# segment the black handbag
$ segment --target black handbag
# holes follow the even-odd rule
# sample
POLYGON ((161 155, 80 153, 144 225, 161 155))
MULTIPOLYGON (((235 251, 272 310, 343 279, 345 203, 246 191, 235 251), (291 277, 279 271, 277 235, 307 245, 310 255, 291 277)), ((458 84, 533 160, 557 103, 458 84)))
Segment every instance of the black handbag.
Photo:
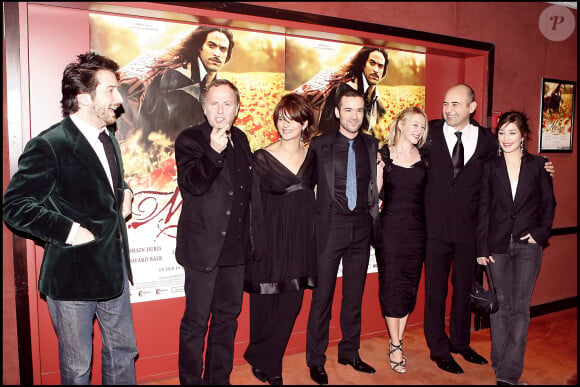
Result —
POLYGON ((479 265, 478 269, 476 273, 476 278, 481 270, 485 268, 486 273, 489 286, 489 290, 485 290, 481 284, 475 279, 474 279, 469 297, 469 303, 473 312, 482 315, 488 315, 497 312, 499 308, 499 301, 488 265, 479 265))

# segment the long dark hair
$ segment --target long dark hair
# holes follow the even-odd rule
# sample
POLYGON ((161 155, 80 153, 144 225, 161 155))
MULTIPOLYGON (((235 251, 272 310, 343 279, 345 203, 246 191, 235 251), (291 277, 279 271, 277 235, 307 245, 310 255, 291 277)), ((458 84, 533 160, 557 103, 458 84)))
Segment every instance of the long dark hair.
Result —
POLYGON ((377 51, 383 55, 385 59, 385 63, 381 77, 382 78, 384 77, 387 71, 389 60, 387 51, 383 48, 371 47, 363 47, 358 51, 348 64, 347 64, 341 69, 345 76, 349 78, 353 78, 362 74, 370 53, 377 51))
POLYGON ((170 50, 165 58, 174 63, 191 63, 195 61, 208 35, 212 32, 216 31, 225 34, 229 42, 229 45, 226 57, 225 63, 228 63, 231 58, 232 52, 234 45, 234 40, 233 35, 230 30, 224 28, 201 26, 195 30, 184 39, 180 43, 178 46, 170 50))

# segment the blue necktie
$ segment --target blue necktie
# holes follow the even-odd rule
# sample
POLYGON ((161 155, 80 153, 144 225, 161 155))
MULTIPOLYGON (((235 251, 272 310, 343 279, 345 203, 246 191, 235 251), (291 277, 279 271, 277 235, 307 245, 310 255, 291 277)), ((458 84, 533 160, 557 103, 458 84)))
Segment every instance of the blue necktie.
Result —
POLYGON ((346 195, 348 202, 348 207, 351 211, 355 210, 357 198, 356 175, 356 160, 355 153, 353 147, 354 140, 349 140, 349 145, 347 167, 346 191, 346 195))

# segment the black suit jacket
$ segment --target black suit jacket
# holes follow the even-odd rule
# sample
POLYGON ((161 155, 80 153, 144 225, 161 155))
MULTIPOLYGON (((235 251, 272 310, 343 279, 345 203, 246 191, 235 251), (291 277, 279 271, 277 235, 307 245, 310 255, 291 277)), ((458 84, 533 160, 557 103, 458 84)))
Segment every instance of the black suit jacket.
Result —
MULTIPOLYGON (((224 161, 224 153, 217 153, 210 146, 210 134, 212 129, 206 121, 205 123, 184 130, 178 137, 175 144, 175 151, 178 186, 183 199, 181 213, 178 223, 176 246, 176 256, 177 262, 184 266, 194 269, 210 272, 216 265, 224 243, 233 201, 233 187, 228 167, 224 161)), ((236 147, 242 147, 245 154, 247 163, 240 168, 252 168, 252 155, 246 135, 238 128, 232 125, 231 136, 236 147)), ((248 257, 248 251, 242 251, 239 256, 239 263, 245 263, 248 257)))
MULTIPOLYGON (((316 199, 317 248, 319 252, 323 250, 328 240, 328 230, 330 230, 330 219, 335 192, 334 145, 337 139, 338 132, 321 135, 313 138, 311 142, 310 147, 315 153, 317 157, 317 169, 318 179, 316 199)), ((367 134, 360 132, 359 135, 363 138, 369 153, 369 158, 371 165, 371 178, 368 189, 368 201, 369 213, 372 217, 374 226, 376 227, 378 218, 379 211, 378 207, 377 174, 376 162, 378 149, 378 142, 376 138, 367 134)))
POLYGON ((494 253, 503 253, 507 251, 511 235, 515 241, 529 232, 538 244, 545 247, 549 239, 551 226, 554 216, 556 203, 553 191, 552 179, 549 173, 544 169, 545 158, 526 153, 522 159, 518 183, 515 196, 513 200, 505 159, 502 155, 493 159, 484 166, 477 232, 477 256, 488 256, 494 253))
MULTIPOLYGON (((129 279, 132 280, 129 258, 127 231, 121 208, 125 189, 130 189, 124 180, 113 191, 101 162, 86 138, 75 125, 69 116, 29 141, 19 159, 19 168, 12 178, 4 195, 4 217, 7 224, 16 229, 45 242, 45 247, 38 286, 41 293, 57 300, 101 300, 120 296, 126 284, 122 266, 127 266, 129 279), (74 221, 94 233, 95 241, 72 246, 65 243, 74 221)), ((118 162, 118 176, 124 176, 121 153, 113 132, 109 131, 118 162)))
POLYGON ((477 220, 483 165, 497 153, 497 141, 489 129, 480 126, 476 121, 472 120, 472 124, 478 126, 478 136, 475 152, 457 176, 453 179, 453 166, 450 154, 443 133, 443 120, 434 120, 429 122, 429 131, 427 143, 428 149, 428 178, 425 195, 427 239, 436 239, 445 228, 452 242, 474 242, 477 220))

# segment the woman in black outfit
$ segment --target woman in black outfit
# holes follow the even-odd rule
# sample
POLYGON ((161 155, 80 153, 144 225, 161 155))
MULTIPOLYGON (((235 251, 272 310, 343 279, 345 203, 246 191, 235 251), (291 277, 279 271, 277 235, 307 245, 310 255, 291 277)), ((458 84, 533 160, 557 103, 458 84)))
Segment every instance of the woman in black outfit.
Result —
POLYGON ((499 311, 491 315, 491 353, 492 367, 496 373, 497 384, 516 385, 522 375, 530 315, 529 314, 532 293, 541 264, 543 247, 547 246, 556 205, 551 176, 544 168, 545 158, 527 153, 526 146, 530 133, 526 117, 523 113, 513 111, 501 114, 496 135, 499 143, 499 155, 484 166, 479 211, 476 245, 479 265, 486 265, 491 262, 490 270, 500 303, 499 311))
POLYGON ((252 372, 260 381, 272 384, 283 384, 282 373, 282 360, 293 326, 302 304, 304 288, 316 286, 315 233, 314 215, 315 211, 316 155, 306 147, 304 141, 309 139, 310 129, 313 122, 313 111, 311 106, 303 97, 296 94, 286 94, 277 105, 273 116, 280 140, 263 149, 254 152, 254 180, 252 192, 253 230, 257 259, 248 262, 246 271, 245 290, 250 293, 250 342, 244 356, 252 367, 252 372))
POLYGON ((409 107, 399 113, 391 126, 387 143, 380 151, 382 161, 378 165, 378 173, 379 195, 383 202, 380 214, 380 232, 377 239, 377 258, 379 278, 379 297, 382 313, 385 318, 390 337, 389 348, 389 359, 391 367, 395 372, 406 373, 406 359, 402 349, 403 337, 408 317, 415 307, 418 288, 424 256, 425 240, 424 193, 427 179, 426 155, 423 147, 428 135, 426 114, 419 107, 409 107))

